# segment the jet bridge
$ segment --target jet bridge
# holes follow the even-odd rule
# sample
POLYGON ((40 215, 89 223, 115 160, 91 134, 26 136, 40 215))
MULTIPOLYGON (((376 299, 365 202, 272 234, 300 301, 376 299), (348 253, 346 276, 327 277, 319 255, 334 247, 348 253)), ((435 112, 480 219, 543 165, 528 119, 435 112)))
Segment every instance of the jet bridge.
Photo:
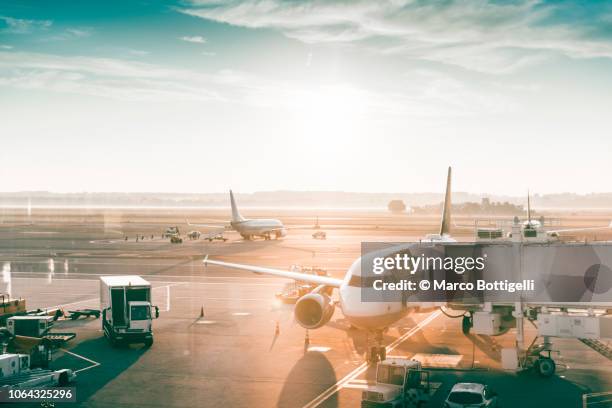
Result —
POLYGON ((535 368, 541 375, 549 376, 555 373, 555 364, 552 355, 552 337, 577 338, 582 341, 597 342, 602 339, 612 339, 612 242, 566 242, 547 240, 519 241, 503 240, 465 244, 446 244, 446 256, 484 256, 487 260, 485 269, 477 274, 463 274, 460 279, 467 281, 482 279, 488 281, 505 280, 519 282, 528 280, 533 282, 534 290, 513 292, 476 291, 448 294, 447 307, 464 311, 463 328, 465 332, 472 330, 475 334, 500 335, 516 328, 516 348, 502 353, 502 365, 508 369, 535 368), (525 319, 534 324, 543 343, 525 346, 524 325, 525 319))

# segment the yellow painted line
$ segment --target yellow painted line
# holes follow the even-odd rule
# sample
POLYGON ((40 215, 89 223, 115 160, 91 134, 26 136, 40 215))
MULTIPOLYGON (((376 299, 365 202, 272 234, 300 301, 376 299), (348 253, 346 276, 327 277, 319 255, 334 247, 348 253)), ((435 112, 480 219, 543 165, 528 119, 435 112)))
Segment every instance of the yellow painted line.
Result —
MULTIPOLYGON (((367 370, 368 366, 366 361, 359 366, 340 380, 303 407, 304 408, 314 408, 319 406, 330 397, 343 388, 344 388, 357 377, 367 370)), ((441 314, 440 310, 434 312, 414 327, 391 343, 386 349, 388 354, 400 345, 404 341, 415 334, 431 322, 441 314)))

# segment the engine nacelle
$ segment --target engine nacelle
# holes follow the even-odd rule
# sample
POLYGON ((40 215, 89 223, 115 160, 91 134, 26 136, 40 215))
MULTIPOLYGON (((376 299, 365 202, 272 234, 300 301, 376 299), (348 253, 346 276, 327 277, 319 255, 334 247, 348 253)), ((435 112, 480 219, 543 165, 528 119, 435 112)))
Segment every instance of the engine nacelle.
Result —
POLYGON ((331 299, 327 294, 318 292, 320 293, 310 293, 300 298, 295 305, 294 313, 297 321, 301 326, 307 329, 315 329, 321 327, 329 322, 334 312, 335 307, 331 299))

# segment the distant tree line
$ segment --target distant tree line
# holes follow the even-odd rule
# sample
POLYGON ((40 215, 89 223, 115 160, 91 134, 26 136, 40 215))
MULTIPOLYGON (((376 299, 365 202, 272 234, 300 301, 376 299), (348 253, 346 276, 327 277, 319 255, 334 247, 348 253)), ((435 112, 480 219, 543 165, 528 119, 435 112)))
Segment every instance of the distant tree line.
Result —
MULTIPOLYGON (((501 202, 493 202, 488 198, 483 198, 481 202, 467 202, 452 205, 452 212, 455 214, 477 214, 500 215, 520 215, 525 214, 525 209, 523 205, 513 204, 507 201, 501 202)), ((424 214, 439 213, 442 207, 442 203, 435 205, 429 205, 411 208, 415 214, 424 214)), ((532 210, 532 215, 536 212, 532 210)))

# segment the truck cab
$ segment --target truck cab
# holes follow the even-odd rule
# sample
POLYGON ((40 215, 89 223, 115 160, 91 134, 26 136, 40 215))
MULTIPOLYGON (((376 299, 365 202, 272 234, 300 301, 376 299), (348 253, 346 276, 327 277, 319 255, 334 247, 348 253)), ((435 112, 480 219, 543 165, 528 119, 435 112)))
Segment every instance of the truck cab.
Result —
MULTIPOLYGON (((137 301, 133 301, 128 303, 129 307, 128 318, 129 324, 129 328, 133 330, 140 330, 144 332, 151 332, 152 316, 153 316, 152 311, 153 306, 149 302, 137 301)), ((159 314, 156 308, 156 316, 159 314)))
POLYGON ((370 386, 362 392, 361 408, 376 408, 380 407, 391 408, 397 408, 422 407, 429 399, 429 373, 423 370, 419 361, 401 357, 389 357, 385 360, 377 364, 376 383, 370 386))

